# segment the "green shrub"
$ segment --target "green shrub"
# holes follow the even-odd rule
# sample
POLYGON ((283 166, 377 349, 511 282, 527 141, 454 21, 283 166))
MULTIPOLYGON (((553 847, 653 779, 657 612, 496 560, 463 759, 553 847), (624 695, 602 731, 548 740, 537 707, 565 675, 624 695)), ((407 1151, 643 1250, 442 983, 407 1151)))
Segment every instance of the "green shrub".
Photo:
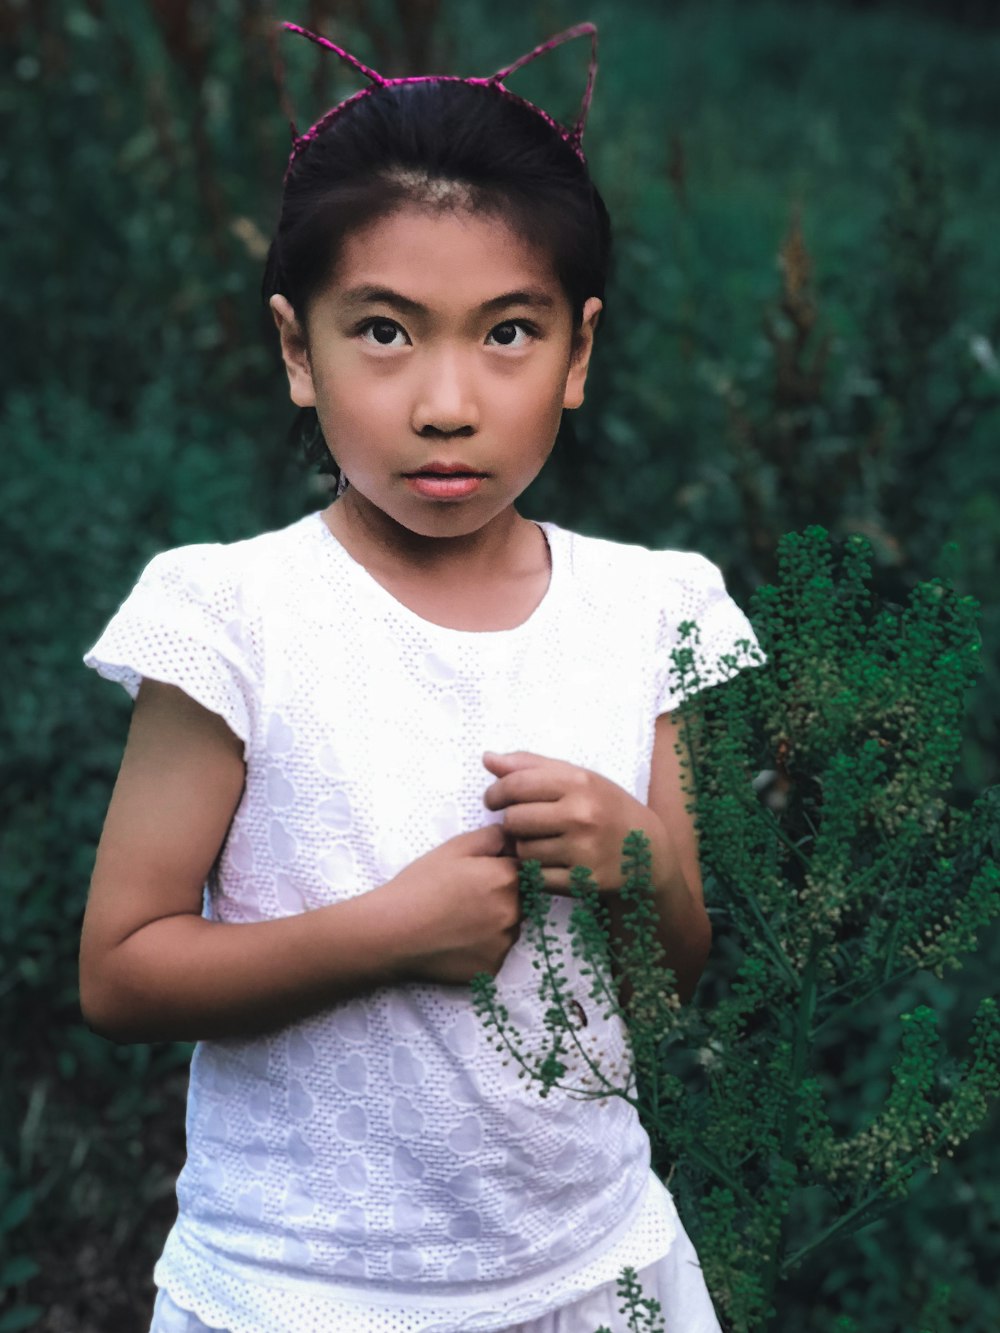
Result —
POLYGON ((138 393, 134 420, 116 424, 107 413, 56 388, 10 394, 0 415, 0 443, 6 462, 0 518, 0 541, 19 558, 0 563, 5 659, 0 770, 8 815, 0 830, 0 955, 5 994, 0 1010, 3 1098, 0 1102, 0 1328, 35 1327, 26 1312, 41 1307, 56 1328, 127 1327, 133 1309, 149 1302, 151 1270, 169 1220, 174 1180, 182 1159, 187 1047, 117 1047, 85 1030, 79 1011, 77 961, 80 925, 95 849, 122 749, 130 710, 126 695, 84 669, 80 660, 155 551, 189 541, 238 538, 301 511, 306 494, 270 486, 268 455, 247 432, 180 401, 166 380, 138 393))
MULTIPOLYGON (((555 1085, 581 1097, 620 1096, 636 1107, 650 1132, 656 1163, 678 1194, 714 1298, 733 1333, 799 1326, 783 1317, 782 1284, 802 1268, 815 1293, 824 1284, 815 1258, 909 1197, 920 1167, 934 1172, 983 1124, 1000 1091, 1000 1017, 994 997, 981 999, 963 1060, 943 1051, 934 1007, 922 1003, 901 1014, 891 1067, 868 1071, 867 1083, 889 1089, 876 1105, 853 1104, 839 1093, 825 1066, 827 1051, 863 1022, 875 996, 895 992, 915 973, 956 970, 1000 911, 1000 791, 992 788, 967 812, 946 803, 947 786, 958 754, 965 695, 980 665, 975 603, 938 579, 919 585, 905 609, 881 604, 870 588, 870 549, 862 537, 849 540, 838 559, 821 528, 781 539, 778 581, 757 591, 750 614, 768 666, 745 671, 682 706, 692 800, 717 943, 713 999, 707 1005, 680 1007, 650 926, 648 841, 631 833, 623 848, 625 930, 617 939, 587 869, 573 871, 572 945, 592 979, 591 997, 628 1022, 635 1066, 627 1082, 602 1067, 577 1034, 538 862, 522 866, 526 938, 536 948, 549 1044, 530 1058, 487 973, 474 982, 475 1005, 497 1042, 544 1095, 555 1085), (569 1075, 571 1050, 587 1072, 584 1080, 569 1075)), ((675 654, 675 682, 687 692, 698 686, 700 654, 696 625, 687 625, 685 646, 675 654)), ((892 1323, 890 1310, 877 1319, 869 1301, 869 1328, 892 1323)), ((989 1329, 997 1308, 964 1327, 989 1329)), ((926 1318, 944 1297, 928 1290, 926 1318)))

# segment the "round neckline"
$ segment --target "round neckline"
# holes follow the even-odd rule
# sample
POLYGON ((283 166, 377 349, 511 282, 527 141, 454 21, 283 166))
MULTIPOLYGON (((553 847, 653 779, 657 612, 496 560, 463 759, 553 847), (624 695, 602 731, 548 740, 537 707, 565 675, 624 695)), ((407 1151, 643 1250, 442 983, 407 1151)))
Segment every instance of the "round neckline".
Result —
POLYGON ((518 625, 506 629, 488 630, 467 630, 445 626, 425 618, 401 601, 373 576, 365 566, 351 555, 325 522, 322 511, 315 511, 313 517, 321 530, 321 537, 349 570, 359 587, 366 589, 369 595, 386 601, 397 614, 427 632, 438 634, 456 641, 494 642, 529 632, 549 618, 561 585, 562 575, 562 552, 556 539, 557 525, 547 521, 530 520, 540 529, 548 547, 550 568, 549 583, 539 602, 528 617, 518 625))

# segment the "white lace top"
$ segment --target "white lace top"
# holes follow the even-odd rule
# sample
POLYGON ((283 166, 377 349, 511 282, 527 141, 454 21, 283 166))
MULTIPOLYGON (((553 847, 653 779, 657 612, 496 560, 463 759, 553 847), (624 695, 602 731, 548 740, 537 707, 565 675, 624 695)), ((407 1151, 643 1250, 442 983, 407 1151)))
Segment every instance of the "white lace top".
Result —
MULTIPOLYGON (((246 747, 247 784, 205 899, 206 916, 245 923, 304 911, 372 889, 451 836, 503 818, 481 802, 493 778, 480 762, 483 751, 529 750, 594 769, 646 801, 656 717, 678 704, 669 671, 680 621, 699 621, 707 682, 729 674, 718 658, 754 635, 713 565, 699 555, 618 544, 543 524, 553 569, 547 594, 527 621, 508 631, 460 631, 431 624, 401 604, 346 552, 316 513, 284 529, 234 544, 189 546, 156 556, 85 661, 135 694, 142 676, 175 684, 224 719, 246 747)), ((640 1269, 669 1250, 676 1217, 669 1194, 650 1176, 648 1138, 623 1100, 588 1101, 555 1091, 542 1100, 491 1045, 463 987, 412 984, 380 989, 263 1038, 200 1042, 192 1060, 187 1123, 188 1158, 177 1184, 179 1215, 154 1274, 178 1304, 230 1333, 427 1333, 431 1330, 489 1330, 537 1317, 616 1277, 624 1263, 640 1269)), ((519 941, 498 975, 499 996, 529 1042, 544 1032, 530 953, 519 941)), ((622 1026, 596 1012, 567 949, 568 975, 587 1011, 587 1036, 606 1068, 629 1060, 622 1026)), ((556 897, 553 911, 564 928, 569 900, 556 897)))

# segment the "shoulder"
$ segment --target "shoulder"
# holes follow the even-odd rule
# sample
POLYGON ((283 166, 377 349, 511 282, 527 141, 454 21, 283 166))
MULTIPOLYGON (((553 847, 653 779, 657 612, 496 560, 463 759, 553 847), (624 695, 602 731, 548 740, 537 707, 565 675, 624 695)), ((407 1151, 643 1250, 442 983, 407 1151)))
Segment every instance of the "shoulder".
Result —
POLYGON ((196 543, 168 549, 156 555, 147 563, 138 580, 137 589, 208 606, 235 603, 238 608, 249 597, 254 601, 271 586, 287 581, 289 568, 305 562, 316 516, 308 515, 283 528, 228 543, 196 543))
POLYGON ((694 592, 702 596, 725 592, 725 582, 720 568, 699 552, 656 548, 583 534, 546 524, 546 530, 564 542, 575 574, 584 579, 607 579, 622 582, 626 587, 647 589, 655 594, 694 592))
POLYGON ((749 618, 729 595, 721 569, 698 551, 656 548, 593 537, 546 525, 546 529, 566 546, 567 561, 591 605, 600 604, 606 620, 616 632, 634 625, 652 649, 649 661, 656 678, 656 714, 671 713, 686 696, 725 681, 744 668, 761 665, 765 662, 749 618))
POLYGON ((306 519, 280 530, 233 543, 200 543, 168 549, 149 561, 132 590, 83 661, 106 678, 121 683, 134 698, 143 679, 148 678, 176 686, 210 711, 218 713, 245 745, 251 735, 257 695, 264 673, 264 626, 273 607, 280 606, 280 589, 294 584, 294 572, 308 569, 317 524, 311 539, 306 519))

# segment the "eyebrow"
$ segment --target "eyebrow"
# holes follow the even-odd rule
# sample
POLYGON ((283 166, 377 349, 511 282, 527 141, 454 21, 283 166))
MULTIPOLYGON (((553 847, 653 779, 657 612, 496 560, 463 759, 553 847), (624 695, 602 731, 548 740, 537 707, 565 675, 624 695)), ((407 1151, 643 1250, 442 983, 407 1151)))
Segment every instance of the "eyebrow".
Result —
MULTIPOLYGON (((388 305, 408 315, 423 316, 430 314, 428 307, 388 288, 371 285, 362 285, 347 290, 342 298, 346 304, 353 306, 376 304, 388 305)), ((552 309, 556 305, 553 297, 544 290, 527 288, 504 293, 482 303, 478 310, 483 313, 494 313, 508 307, 517 305, 540 309, 552 309)))

